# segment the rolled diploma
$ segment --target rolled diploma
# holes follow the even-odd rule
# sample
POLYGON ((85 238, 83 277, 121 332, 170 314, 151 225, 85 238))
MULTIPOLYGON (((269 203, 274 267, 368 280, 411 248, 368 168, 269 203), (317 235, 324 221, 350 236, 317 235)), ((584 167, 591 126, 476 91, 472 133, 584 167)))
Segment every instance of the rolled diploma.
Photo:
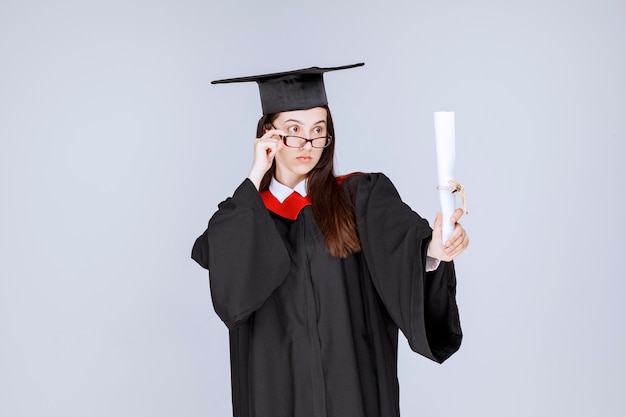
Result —
MULTIPOLYGON (((455 160, 455 131, 454 112, 442 112, 434 112, 438 177, 438 182, 440 187, 451 187, 449 181, 454 180, 455 160)), ((445 243, 453 232, 455 225, 449 221, 456 207, 455 199, 455 195, 449 191, 445 190, 439 190, 440 204, 442 215, 442 241, 445 243)))

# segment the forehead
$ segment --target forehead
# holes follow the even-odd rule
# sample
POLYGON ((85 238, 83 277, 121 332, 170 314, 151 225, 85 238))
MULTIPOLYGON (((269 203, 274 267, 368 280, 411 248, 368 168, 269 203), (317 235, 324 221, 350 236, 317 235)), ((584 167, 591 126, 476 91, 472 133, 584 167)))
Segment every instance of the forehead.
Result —
POLYGON ((298 110, 285 112, 281 112, 278 116, 275 122, 279 123, 283 123, 287 121, 296 121, 305 125, 310 125, 315 124, 321 121, 326 121, 327 116, 327 112, 325 108, 319 107, 309 109, 305 110, 298 110))

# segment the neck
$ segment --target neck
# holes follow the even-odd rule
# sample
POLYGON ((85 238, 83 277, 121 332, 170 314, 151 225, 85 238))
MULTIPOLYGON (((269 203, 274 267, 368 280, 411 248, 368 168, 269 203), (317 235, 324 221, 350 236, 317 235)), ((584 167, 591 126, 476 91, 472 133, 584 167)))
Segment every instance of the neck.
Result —
POLYGON ((282 184, 292 189, 300 182, 308 177, 305 175, 282 175, 277 168, 275 175, 275 179, 282 184))

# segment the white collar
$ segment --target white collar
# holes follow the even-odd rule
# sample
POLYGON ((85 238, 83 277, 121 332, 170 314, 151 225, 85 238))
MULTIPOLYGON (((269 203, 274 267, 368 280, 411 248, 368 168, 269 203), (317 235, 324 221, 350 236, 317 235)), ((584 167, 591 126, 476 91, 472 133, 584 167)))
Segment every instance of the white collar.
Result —
POLYGON ((306 178, 300 182, 292 189, 284 185, 279 182, 273 177, 269 186, 269 190, 276 199, 281 203, 295 191, 303 197, 307 197, 307 186, 308 178, 306 178))

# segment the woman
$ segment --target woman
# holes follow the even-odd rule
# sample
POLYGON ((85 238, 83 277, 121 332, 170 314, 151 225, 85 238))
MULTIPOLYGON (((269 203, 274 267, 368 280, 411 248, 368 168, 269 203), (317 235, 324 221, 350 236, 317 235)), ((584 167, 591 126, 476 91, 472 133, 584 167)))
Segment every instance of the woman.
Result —
POLYGON ((399 417, 399 399, 397 377, 397 341, 400 328, 414 351, 441 363, 460 347, 461 333, 455 297, 456 280, 452 260, 468 246, 467 234, 458 223, 463 211, 459 209, 450 221, 457 224, 449 242, 441 242, 441 214, 435 221, 434 229, 402 202, 391 182, 383 174, 355 174, 337 178, 333 173, 334 131, 323 84, 323 73, 351 67, 317 68, 219 81, 224 82, 256 81, 259 85, 264 116, 259 120, 252 167, 248 176, 229 199, 221 203, 204 234, 197 239, 191 256, 209 272, 214 309, 230 329, 233 404, 235 416, 315 417, 399 417))

